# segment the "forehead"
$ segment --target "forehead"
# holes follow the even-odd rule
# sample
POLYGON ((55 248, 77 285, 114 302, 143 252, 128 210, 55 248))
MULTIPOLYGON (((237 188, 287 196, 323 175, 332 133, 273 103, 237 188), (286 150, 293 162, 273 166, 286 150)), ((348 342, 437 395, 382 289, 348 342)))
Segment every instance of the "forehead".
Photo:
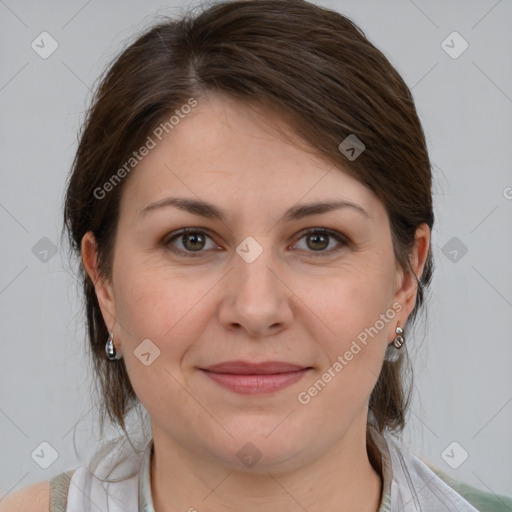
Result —
POLYGON ((122 207, 136 206, 139 211, 149 203, 162 198, 171 193, 188 197, 217 199, 241 207, 250 205, 277 208, 289 203, 298 203, 303 197, 309 202, 322 199, 350 199, 370 208, 375 197, 370 190, 341 169, 337 168, 296 136, 282 119, 267 109, 257 109, 236 100, 215 94, 210 94, 197 99, 198 105, 158 141, 154 136, 155 146, 137 165, 123 191, 122 207))

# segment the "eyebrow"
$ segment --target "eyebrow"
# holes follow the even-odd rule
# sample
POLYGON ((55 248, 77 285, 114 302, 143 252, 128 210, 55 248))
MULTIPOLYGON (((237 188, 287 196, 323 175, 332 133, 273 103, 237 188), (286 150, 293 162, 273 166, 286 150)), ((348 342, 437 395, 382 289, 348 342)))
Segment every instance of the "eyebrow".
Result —
MULTIPOLYGON (((141 210, 140 214, 145 215, 150 212, 169 207, 173 207, 207 218, 217 219, 222 222, 226 222, 227 214, 225 212, 213 204, 206 201, 186 198, 173 197, 169 197, 150 204, 141 210)), ((297 205, 286 211, 278 222, 288 222, 292 220, 298 220, 307 216, 324 213, 343 208, 351 208, 369 218, 369 214, 360 206, 354 203, 343 200, 329 200, 331 201, 317 202, 297 205)))

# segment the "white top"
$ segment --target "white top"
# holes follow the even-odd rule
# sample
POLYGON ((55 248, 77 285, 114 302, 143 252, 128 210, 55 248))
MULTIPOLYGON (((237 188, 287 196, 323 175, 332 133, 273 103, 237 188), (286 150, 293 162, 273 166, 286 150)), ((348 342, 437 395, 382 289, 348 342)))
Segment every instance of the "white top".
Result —
MULTIPOLYGON (((397 437, 386 431, 382 435, 371 426, 373 438, 382 456, 383 484, 382 500, 378 512, 479 512, 450 487, 419 459, 406 448, 397 437)), ((150 464, 153 447, 153 439, 148 444, 142 457, 129 458, 116 468, 117 472, 108 472, 109 480, 115 480, 115 474, 121 475, 132 474, 130 478, 115 482, 110 481, 103 483, 85 467, 79 467, 73 474, 68 491, 67 512, 84 512, 92 510, 115 512, 155 512, 151 495, 150 464)), ((101 468, 94 473, 105 480, 106 476, 101 476, 101 468)))

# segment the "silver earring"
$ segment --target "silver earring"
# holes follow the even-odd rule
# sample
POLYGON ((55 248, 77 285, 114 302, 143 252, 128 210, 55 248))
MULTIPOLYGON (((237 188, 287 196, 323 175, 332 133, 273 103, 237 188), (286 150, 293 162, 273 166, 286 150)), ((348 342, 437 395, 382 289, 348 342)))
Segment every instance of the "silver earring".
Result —
POLYGON ((395 330, 395 331, 397 335, 394 339, 393 341, 393 345, 398 349, 402 347, 405 342, 404 332, 402 328, 398 324, 395 330))
POLYGON ((405 342, 405 338, 403 329, 398 324, 395 330, 396 335, 392 343, 388 344, 386 351, 385 357, 385 361, 394 362, 398 360, 400 354, 400 350, 403 346, 405 342))
POLYGON ((108 360, 113 361, 121 359, 122 355, 120 353, 116 353, 116 350, 113 341, 113 332, 110 332, 109 335, 105 348, 106 356, 108 360))

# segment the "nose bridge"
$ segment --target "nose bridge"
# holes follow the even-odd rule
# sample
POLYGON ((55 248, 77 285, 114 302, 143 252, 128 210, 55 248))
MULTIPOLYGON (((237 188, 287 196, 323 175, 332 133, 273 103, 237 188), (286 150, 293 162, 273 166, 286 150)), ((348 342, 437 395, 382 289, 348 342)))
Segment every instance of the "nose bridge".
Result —
POLYGON ((242 327, 252 335, 257 336, 264 336, 272 326, 273 330, 278 326, 282 328, 291 321, 291 313, 287 300, 286 289, 277 277, 279 265, 269 242, 269 236, 264 243, 262 236, 259 242, 255 238, 246 239, 239 244, 235 257, 233 270, 229 274, 229 284, 226 289, 228 296, 224 297, 220 318, 225 327, 242 327))
POLYGON ((252 237, 248 237, 239 244, 236 250, 237 254, 236 267, 234 278, 239 289, 238 292, 249 295, 246 298, 260 299, 265 297, 268 303, 274 298, 274 294, 278 292, 279 282, 271 269, 275 268, 277 263, 270 242, 270 237, 258 237, 259 241, 252 237))

